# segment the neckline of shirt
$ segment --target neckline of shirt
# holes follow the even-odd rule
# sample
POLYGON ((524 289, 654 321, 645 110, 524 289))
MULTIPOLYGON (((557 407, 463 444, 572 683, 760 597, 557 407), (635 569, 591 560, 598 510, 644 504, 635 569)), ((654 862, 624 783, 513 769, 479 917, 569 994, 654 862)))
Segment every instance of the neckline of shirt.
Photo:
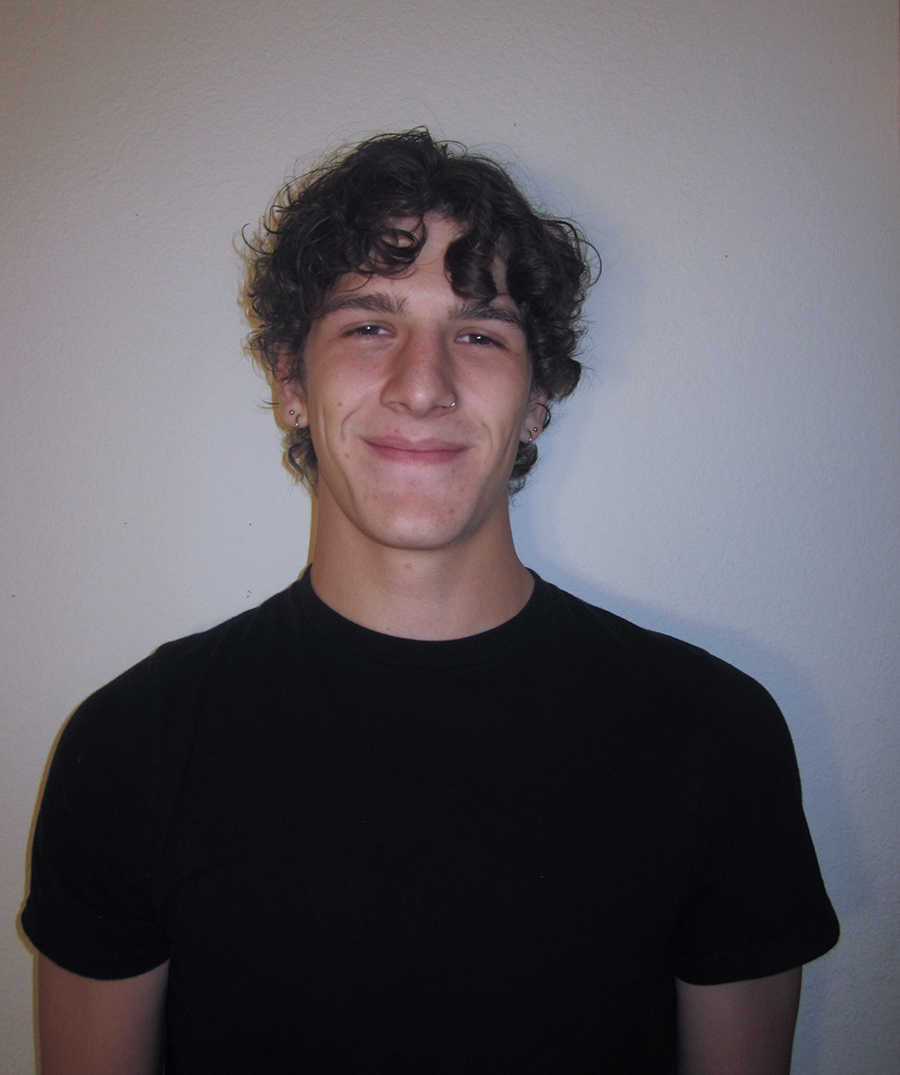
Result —
POLYGON ((522 610, 509 620, 490 630, 462 638, 449 640, 419 640, 386 635, 354 623, 333 610, 320 599, 313 589, 308 567, 291 588, 292 597, 302 617, 313 632, 327 644, 366 660, 382 664, 425 667, 444 667, 483 664, 520 653, 536 638, 535 628, 547 619, 553 600, 553 587, 531 571, 535 584, 531 595, 522 610))

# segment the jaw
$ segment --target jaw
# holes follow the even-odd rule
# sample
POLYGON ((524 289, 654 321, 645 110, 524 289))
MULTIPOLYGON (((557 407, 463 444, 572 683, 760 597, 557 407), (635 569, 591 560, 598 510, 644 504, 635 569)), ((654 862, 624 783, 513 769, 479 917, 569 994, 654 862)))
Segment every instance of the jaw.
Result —
POLYGON ((505 479, 486 485, 467 481, 467 467, 461 462, 438 465, 385 465, 380 461, 351 484, 338 480, 337 484, 320 472, 319 491, 319 535, 347 545, 401 551, 437 552, 464 544, 479 534, 484 538, 508 531, 508 497, 505 479))

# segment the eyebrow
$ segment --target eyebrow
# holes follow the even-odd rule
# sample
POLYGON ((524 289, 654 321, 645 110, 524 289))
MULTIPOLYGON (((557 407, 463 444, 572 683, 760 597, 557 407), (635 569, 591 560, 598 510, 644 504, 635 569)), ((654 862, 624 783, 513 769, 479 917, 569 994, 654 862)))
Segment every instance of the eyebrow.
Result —
POLYGON ((470 318, 506 323, 519 329, 523 329, 523 320, 517 309, 510 309, 494 301, 472 300, 465 300, 458 303, 451 313, 451 320, 464 320, 470 318))
MULTIPOLYGON (((405 299, 396 297, 385 292, 337 294, 326 300, 321 310, 322 317, 338 311, 349 310, 396 315, 403 315, 405 308, 405 299)), ((517 310, 508 308, 494 301, 472 300, 460 300, 450 311, 450 321, 460 321, 472 318, 479 320, 502 322, 522 330, 524 326, 522 317, 517 310)))
POLYGON ((352 293, 335 295, 325 301, 322 307, 320 316, 343 310, 358 310, 362 311, 398 315, 403 313, 405 303, 403 299, 397 299, 385 292, 371 292, 362 294, 352 293))

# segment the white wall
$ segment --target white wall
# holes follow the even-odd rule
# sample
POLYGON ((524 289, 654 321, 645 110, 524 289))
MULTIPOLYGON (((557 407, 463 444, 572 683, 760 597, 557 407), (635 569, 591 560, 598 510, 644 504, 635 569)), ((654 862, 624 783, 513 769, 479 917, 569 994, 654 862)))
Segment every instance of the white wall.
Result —
POLYGON ((576 215, 602 250, 605 272, 592 304, 594 377, 555 425, 539 475, 514 512, 522 553, 543 575, 640 622, 693 639, 763 679, 786 711, 798 748, 810 821, 845 934, 837 951, 809 969, 796 1055, 799 1073, 895 1075, 898 1051, 898 892, 897 485, 900 324, 897 0, 458 0, 311 1, 127 0, 7 0, 1 18, 3 374, 0 455, 3 471, 0 900, 0 1071, 14 1075, 32 1070, 31 957, 12 925, 25 893, 25 849, 44 763, 61 722, 86 694, 166 639, 213 624, 291 582, 306 559, 309 506, 283 472, 264 385, 243 356, 235 236, 256 219, 296 159, 373 132, 416 125, 500 152, 557 211, 576 215))

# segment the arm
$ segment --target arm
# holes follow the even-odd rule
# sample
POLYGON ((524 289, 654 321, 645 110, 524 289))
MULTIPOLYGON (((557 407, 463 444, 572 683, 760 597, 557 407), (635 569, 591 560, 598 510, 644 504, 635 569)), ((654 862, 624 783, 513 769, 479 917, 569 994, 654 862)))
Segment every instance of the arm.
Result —
POLYGON ((676 979, 679 1046, 678 1075, 789 1075, 793 1037, 799 1002, 802 966, 789 971, 767 977, 718 985, 691 985, 676 979))
POLYGON ((138 976, 116 980, 102 980, 86 978, 63 969, 45 957, 38 956, 38 1024, 42 1075, 159 1075, 162 1062, 164 1027, 164 1004, 168 974, 168 962, 138 976))

